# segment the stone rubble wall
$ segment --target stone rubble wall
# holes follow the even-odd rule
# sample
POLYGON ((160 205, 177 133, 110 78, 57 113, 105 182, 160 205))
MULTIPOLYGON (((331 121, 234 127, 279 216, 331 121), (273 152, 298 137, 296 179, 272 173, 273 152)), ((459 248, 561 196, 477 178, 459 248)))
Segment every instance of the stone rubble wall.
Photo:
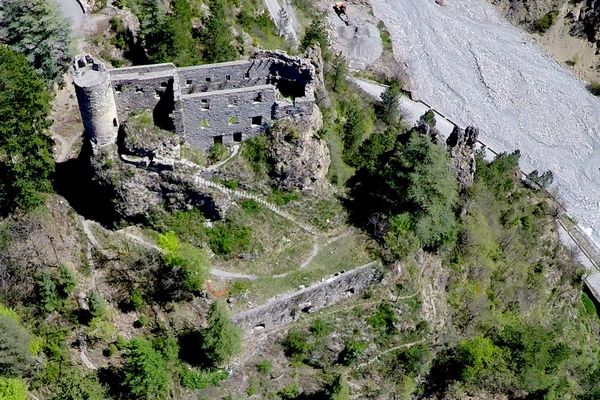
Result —
POLYGON ((232 316, 232 321, 245 330, 246 334, 256 333, 267 330, 296 321, 304 313, 311 313, 332 305, 342 300, 362 293, 370 286, 382 280, 382 276, 376 261, 348 271, 339 273, 313 285, 294 292, 284 294, 274 298, 262 305, 232 316))
POLYGON ((268 123, 272 118, 272 111, 275 100, 275 90, 270 84, 246 89, 238 89, 201 93, 184 96, 180 100, 182 109, 183 127, 185 134, 185 140, 190 146, 198 148, 208 148, 215 143, 215 138, 225 144, 231 144, 235 141, 242 141, 261 133, 265 131, 268 123), (253 123, 253 118, 261 120, 257 122, 253 123))

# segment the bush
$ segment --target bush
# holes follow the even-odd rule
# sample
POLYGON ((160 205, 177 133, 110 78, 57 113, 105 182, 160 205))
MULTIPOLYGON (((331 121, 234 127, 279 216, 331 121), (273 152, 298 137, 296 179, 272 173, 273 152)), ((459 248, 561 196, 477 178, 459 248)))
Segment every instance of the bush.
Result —
POLYGON ((187 289, 193 292, 199 292, 203 290, 203 286, 208 273, 209 258, 204 250, 185 243, 181 243, 174 232, 169 231, 163 234, 159 234, 158 241, 159 245, 164 252, 164 260, 167 265, 172 268, 181 268, 184 276, 187 289))
POLYGON ((224 160, 228 157, 230 153, 227 147, 220 143, 216 143, 209 148, 208 155, 209 163, 214 164, 224 160))
POLYGON ((256 201, 252 199, 243 199, 241 203, 242 209, 246 211, 247 213, 251 215, 255 215, 260 209, 260 204, 256 201))
POLYGON ((297 193, 290 191, 284 191, 276 189, 273 189, 273 193, 269 196, 269 200, 279 206, 282 206, 287 204, 298 199, 299 197, 297 193))
POLYGON ((316 319, 311 323, 310 328, 310 330, 313 335, 317 338, 322 338, 330 334, 332 330, 332 328, 330 324, 321 319, 316 319))
POLYGON ((28 389, 26 382, 22 379, 18 378, 0 377, 0 399, 13 400, 27 400, 28 389))
POLYGON ((270 163, 270 159, 268 155, 269 142, 266 135, 258 135, 244 142, 242 146, 242 155, 249 163, 255 173, 260 174, 266 174, 270 172, 271 168, 270 163))
POLYGON ((298 384, 294 383, 290 383, 278 391, 277 394, 281 400, 292 400, 297 398, 300 394, 300 390, 298 384))
POLYGON ((58 374, 54 380, 48 383, 51 388, 53 393, 50 399, 55 400, 104 400, 108 398, 105 388, 100 383, 94 373, 86 373, 76 368, 62 366, 57 366, 58 370, 58 374))
POLYGON ((102 297, 98 292, 94 290, 90 296, 89 302, 89 306, 90 312, 93 318, 101 318, 105 314, 106 310, 106 303, 102 297))
POLYGON ((404 213, 391 217, 388 226, 388 230, 384 238, 385 246, 390 252, 393 259, 403 260, 410 255, 414 254, 420 247, 420 243, 419 238, 415 235, 413 223, 411 216, 408 213, 404 213))
POLYGON ((212 251, 219 255, 227 257, 232 257, 238 255, 250 249, 252 234, 252 228, 238 224, 230 220, 226 220, 217 223, 211 228, 207 232, 209 246, 211 247, 212 251))
POLYGON ((261 373, 262 374, 267 375, 271 373, 273 368, 273 366, 270 360, 264 360, 256 364, 257 371, 261 373))
POLYGON ((346 379, 341 375, 337 375, 325 386, 325 393, 327 400, 350 400, 350 388, 346 379))
POLYGON ((364 353, 367 348, 368 344, 353 337, 348 339, 344 343, 344 347, 339 357, 340 362, 344 365, 349 366, 356 362, 360 356, 364 353))
POLYGON ((128 345, 124 357, 125 362, 124 371, 124 382, 131 394, 138 397, 151 400, 166 399, 170 385, 170 378, 168 373, 167 366, 162 354, 154 348, 153 344, 149 340, 142 338, 134 338, 128 345))
POLYGON ((283 343, 284 348, 286 355, 296 361, 301 361, 305 360, 312 349, 312 345, 308 341, 307 337, 299 331, 295 330, 290 330, 283 343))
POLYGON ((390 304, 385 303, 380 305, 375 313, 367 319, 367 323, 374 328, 386 334, 392 334, 395 330, 395 323, 397 322, 397 318, 394 310, 390 304))
POLYGON ((203 370, 191 369, 184 365, 181 365, 179 374, 181 386, 193 390, 201 390, 213 386, 217 386, 222 381, 228 378, 229 375, 227 371, 221 369, 209 371, 203 370))
POLYGON ((557 10, 553 10, 543 15, 539 20, 534 23, 533 28, 534 31, 540 33, 544 33, 554 24, 559 13, 557 10))

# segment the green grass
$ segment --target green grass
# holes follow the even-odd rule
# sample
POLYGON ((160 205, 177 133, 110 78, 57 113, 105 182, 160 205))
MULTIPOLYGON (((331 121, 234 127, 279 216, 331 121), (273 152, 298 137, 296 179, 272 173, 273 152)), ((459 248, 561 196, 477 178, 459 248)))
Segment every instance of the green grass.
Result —
MULTIPOLYGON (((365 237, 355 234, 340 239, 322 248, 317 256, 302 270, 298 269, 300 262, 281 271, 288 272, 286 276, 278 278, 270 276, 262 277, 249 283, 248 292, 248 300, 255 304, 260 304, 269 298, 288 291, 297 290, 300 285, 309 286, 334 273, 342 271, 347 271, 371 261, 375 258, 368 250, 369 244, 365 237)), ((244 307, 244 304, 237 304, 236 307, 244 307)))

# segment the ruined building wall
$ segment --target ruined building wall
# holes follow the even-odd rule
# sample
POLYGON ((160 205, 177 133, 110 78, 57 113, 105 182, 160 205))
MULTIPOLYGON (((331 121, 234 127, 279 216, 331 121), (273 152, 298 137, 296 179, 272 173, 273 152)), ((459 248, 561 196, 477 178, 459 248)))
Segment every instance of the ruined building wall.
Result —
POLYGON ((382 276, 377 263, 374 262, 340 274, 303 289, 277 297, 265 304, 241 313, 232 316, 232 320, 248 333, 274 328, 297 320, 302 313, 316 312, 320 309, 334 304, 342 300, 362 293, 370 286, 381 280, 382 276))
MULTIPOLYGON (((116 120, 126 121, 130 114, 146 111, 152 112, 155 124, 163 129, 175 131, 193 147, 207 149, 216 142, 230 143, 234 141, 241 141, 265 131, 270 121, 288 116, 312 115, 314 101, 314 68, 310 62, 298 57, 291 57, 281 52, 261 52, 253 59, 190 67, 177 68, 172 64, 162 64, 110 69, 102 90, 95 90, 97 97, 84 95, 80 101, 86 132, 92 132, 91 122, 98 123, 102 113, 95 113, 105 107, 109 108, 116 106, 116 120), (91 107, 85 102, 91 100, 99 105, 91 107), (100 105, 100 101, 107 101, 107 106, 100 105)), ((116 138, 116 130, 106 137, 107 142, 116 138)))
POLYGON ((272 117, 272 110, 275 99, 275 90, 270 84, 246 89, 236 89, 202 93, 198 93, 182 96, 180 100, 182 111, 182 123, 185 134, 185 141, 193 147, 202 148, 208 148, 215 143, 229 144, 235 141, 242 141, 265 131, 268 123, 272 117))

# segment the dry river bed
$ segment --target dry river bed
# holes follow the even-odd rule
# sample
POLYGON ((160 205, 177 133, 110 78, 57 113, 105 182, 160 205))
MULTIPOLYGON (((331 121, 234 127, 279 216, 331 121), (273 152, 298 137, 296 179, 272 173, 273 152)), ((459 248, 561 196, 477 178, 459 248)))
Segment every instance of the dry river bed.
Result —
POLYGON ((396 57, 408 64, 413 80, 413 89, 416 96, 427 102, 462 126, 475 125, 481 129, 481 140, 496 151, 512 151, 518 148, 522 154, 522 168, 527 171, 551 169, 555 175, 555 181, 571 215, 575 217, 580 226, 600 244, 600 98, 593 97, 586 89, 586 85, 539 48, 528 35, 510 24, 486 0, 447 0, 445 6, 440 6, 433 0, 370 0, 376 16, 384 22, 391 34, 396 57))

